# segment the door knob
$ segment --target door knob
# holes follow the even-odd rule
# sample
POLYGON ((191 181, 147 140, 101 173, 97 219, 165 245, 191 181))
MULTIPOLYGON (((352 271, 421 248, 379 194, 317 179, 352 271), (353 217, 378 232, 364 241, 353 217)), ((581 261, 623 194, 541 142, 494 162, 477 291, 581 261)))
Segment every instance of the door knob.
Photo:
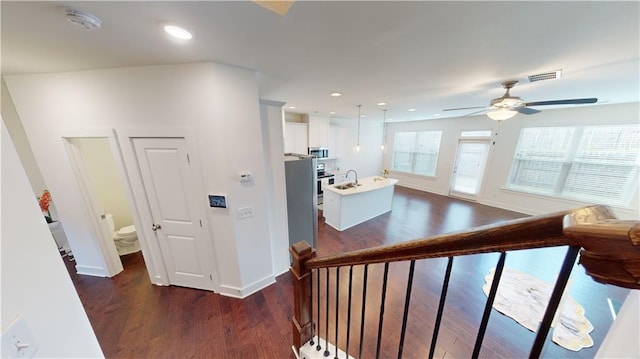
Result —
POLYGON ((161 230, 161 225, 157 224, 153 224, 152 226, 152 230, 155 231, 159 230, 160 228, 161 230))

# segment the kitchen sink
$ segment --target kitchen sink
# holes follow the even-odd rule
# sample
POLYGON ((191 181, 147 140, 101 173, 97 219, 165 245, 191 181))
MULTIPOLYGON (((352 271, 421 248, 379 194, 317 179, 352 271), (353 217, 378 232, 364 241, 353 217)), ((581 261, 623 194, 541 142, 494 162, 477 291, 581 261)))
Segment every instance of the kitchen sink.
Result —
POLYGON ((361 186, 361 184, 357 184, 357 185, 354 183, 348 183, 346 184, 342 184, 336 185, 333 187, 340 190, 344 190, 354 188, 358 186, 361 186))

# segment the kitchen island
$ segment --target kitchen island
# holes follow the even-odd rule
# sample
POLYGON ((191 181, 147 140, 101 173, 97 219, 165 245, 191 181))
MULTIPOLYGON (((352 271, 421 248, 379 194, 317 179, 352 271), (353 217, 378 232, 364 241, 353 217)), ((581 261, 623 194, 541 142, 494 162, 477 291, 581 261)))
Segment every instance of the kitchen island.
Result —
POLYGON ((326 223, 337 230, 342 231, 373 218, 390 211, 393 197, 394 187, 398 180, 376 176, 359 179, 357 187, 353 182, 346 182, 324 187, 324 206, 323 213, 326 223))

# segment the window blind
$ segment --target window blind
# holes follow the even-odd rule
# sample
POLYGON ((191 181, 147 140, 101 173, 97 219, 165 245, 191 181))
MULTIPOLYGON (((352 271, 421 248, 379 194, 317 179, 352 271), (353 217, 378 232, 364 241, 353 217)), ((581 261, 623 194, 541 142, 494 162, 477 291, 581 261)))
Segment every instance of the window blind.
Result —
POLYGON ((633 184, 637 182, 640 147, 640 126, 636 125, 620 126, 553 127, 541 128, 525 128, 521 132, 507 184, 507 188, 525 192, 545 194, 591 202, 610 204, 627 204, 635 189, 633 184))
POLYGON ((394 137, 393 162, 392 170, 396 171, 412 173, 434 177, 435 173, 442 131, 424 131, 420 132, 397 132, 394 137))
POLYGON ((569 170, 566 183, 561 193, 570 197, 588 200, 611 200, 615 203, 623 200, 637 174, 637 169, 640 139, 640 128, 636 126, 595 126, 585 128, 580 140, 574 157, 569 170))

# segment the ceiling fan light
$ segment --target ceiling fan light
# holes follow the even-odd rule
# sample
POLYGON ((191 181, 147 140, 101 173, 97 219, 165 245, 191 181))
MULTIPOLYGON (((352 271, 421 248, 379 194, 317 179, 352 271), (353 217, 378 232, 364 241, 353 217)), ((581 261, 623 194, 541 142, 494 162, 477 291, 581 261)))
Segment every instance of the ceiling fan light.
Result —
POLYGON ((495 110, 491 111, 487 113, 487 116, 493 120, 498 121, 508 120, 509 119, 513 117, 518 113, 517 111, 506 108, 502 107, 504 108, 499 108, 495 110))

